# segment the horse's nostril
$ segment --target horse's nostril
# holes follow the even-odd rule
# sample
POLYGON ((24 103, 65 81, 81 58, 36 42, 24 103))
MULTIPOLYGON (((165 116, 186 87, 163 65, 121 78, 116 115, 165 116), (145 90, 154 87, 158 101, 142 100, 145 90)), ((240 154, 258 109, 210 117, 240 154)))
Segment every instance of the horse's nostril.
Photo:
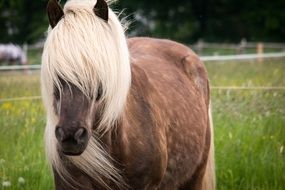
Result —
POLYGON ((62 142, 64 137, 64 132, 62 128, 60 127, 56 127, 55 134, 55 135, 58 140, 58 141, 62 142))
POLYGON ((84 128, 79 128, 76 132, 75 131, 74 138, 77 142, 77 143, 81 143, 86 141, 88 136, 87 130, 84 128))

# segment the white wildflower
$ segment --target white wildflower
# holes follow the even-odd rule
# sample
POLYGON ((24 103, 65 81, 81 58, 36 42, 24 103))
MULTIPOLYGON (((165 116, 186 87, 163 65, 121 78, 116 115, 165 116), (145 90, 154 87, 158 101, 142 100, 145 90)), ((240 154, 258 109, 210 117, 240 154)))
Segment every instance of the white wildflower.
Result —
POLYGON ((4 164, 5 162, 5 160, 4 159, 0 159, 0 164, 4 164))
POLYGON ((9 181, 3 181, 2 184, 3 187, 10 187, 11 186, 11 182, 9 181))
POLYGON ((23 177, 19 177, 18 180, 19 185, 20 184, 24 184, 25 183, 25 179, 23 177))
POLYGON ((232 134, 233 133, 229 132, 229 139, 232 139, 232 134))

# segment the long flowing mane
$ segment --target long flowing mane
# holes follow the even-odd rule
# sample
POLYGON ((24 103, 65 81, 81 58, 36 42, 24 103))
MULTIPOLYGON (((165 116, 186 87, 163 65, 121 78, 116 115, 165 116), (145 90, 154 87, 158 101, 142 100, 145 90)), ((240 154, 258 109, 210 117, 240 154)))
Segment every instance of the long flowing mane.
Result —
POLYGON ((118 171, 112 164, 109 158, 101 146, 96 134, 101 134, 110 130, 122 112, 125 104, 131 80, 131 76, 128 50, 123 28, 117 17, 112 10, 109 10, 109 21, 106 22, 95 15, 92 9, 96 1, 70 0, 65 4, 64 11, 64 16, 54 28, 48 32, 48 36, 44 48, 42 59, 42 90, 43 100, 47 110, 47 124, 45 133, 46 149, 49 161, 56 171, 66 179, 70 176, 65 168, 61 164, 62 160, 57 151, 57 143, 54 131, 58 118, 53 107, 53 92, 55 87, 61 89, 61 85, 60 80, 64 80, 78 87, 90 100, 96 96, 99 86, 102 86, 103 93, 101 102, 104 106, 99 126, 95 132, 83 154, 76 157, 68 156, 67 159, 90 176, 93 176, 98 181, 104 184, 103 180, 99 175, 120 185, 123 181, 118 171))

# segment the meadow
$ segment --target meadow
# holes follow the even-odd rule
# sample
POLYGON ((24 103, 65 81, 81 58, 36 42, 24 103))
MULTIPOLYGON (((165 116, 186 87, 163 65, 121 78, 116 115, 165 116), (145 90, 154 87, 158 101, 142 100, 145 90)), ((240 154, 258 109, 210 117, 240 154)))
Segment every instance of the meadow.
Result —
MULTIPOLYGON (((231 90, 214 88, 212 92, 212 107, 215 131, 216 161, 217 190, 281 190, 285 189, 285 90, 231 90)), ((43 137, 45 121, 45 113, 40 99, 15 101, 5 99, 26 96, 40 96, 39 72, 25 73, 13 72, 0 73, 0 116, 0 189, 6 190, 46 190, 53 189, 52 177, 44 155, 43 137)), ((245 87, 264 86, 285 86, 285 58, 275 60, 267 60, 263 63, 258 63, 254 61, 234 62, 210 62, 206 63, 212 86, 241 86, 245 87)))

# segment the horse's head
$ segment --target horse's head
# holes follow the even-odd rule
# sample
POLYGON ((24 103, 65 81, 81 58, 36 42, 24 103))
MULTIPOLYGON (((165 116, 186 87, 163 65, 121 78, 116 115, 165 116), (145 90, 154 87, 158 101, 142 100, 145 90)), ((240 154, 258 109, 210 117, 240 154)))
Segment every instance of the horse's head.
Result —
POLYGON ((85 149, 92 150, 93 146, 89 141, 95 141, 97 137, 96 133, 101 135, 105 132, 110 131, 122 113, 127 97, 131 79, 129 56, 128 49, 122 26, 114 13, 108 9, 108 6, 105 0, 97 0, 95 6, 93 1, 82 1, 78 0, 68 1, 63 10, 56 0, 49 0, 47 11, 51 27, 44 47, 42 59, 42 89, 44 102, 47 109, 46 146, 51 160, 57 159, 53 151, 58 150, 58 152, 68 155, 80 155, 85 149), (99 94, 103 94, 101 98, 99 94))
MULTIPOLYGON (((60 89, 54 86, 54 109, 56 114, 59 119, 58 123, 55 127, 55 135, 58 141, 59 151, 67 155, 80 155, 85 149, 92 134, 93 120, 95 117, 96 111, 98 108, 98 93, 94 100, 91 98, 86 96, 77 86, 63 80, 59 80, 61 84, 59 85, 60 89)), ((49 21, 53 29, 64 16, 64 12, 61 7, 57 0, 49 0, 47 10, 49 21)), ((105 0, 97 0, 93 10, 95 14, 106 22, 108 22, 108 6, 105 0)))
POLYGON ((102 93, 100 87, 98 88, 98 92, 95 97, 90 98, 85 95, 79 88, 74 85, 70 83, 60 79, 61 86, 61 90, 54 86, 54 104, 53 104, 55 112, 58 117, 58 122, 55 127, 55 135, 57 139, 59 151, 66 155, 80 155, 85 149, 96 125, 99 119, 99 105, 100 97, 102 93))
POLYGON ((47 157, 53 168, 67 183, 76 180, 69 175, 69 164, 62 163, 63 160, 67 160, 88 176, 104 186, 108 185, 107 181, 112 181, 120 186, 123 182, 122 178, 113 165, 100 138, 106 133, 112 131, 121 117, 126 103, 131 82, 131 76, 130 61, 127 43, 124 33, 124 29, 114 12, 109 8, 105 0, 84 1, 80 0, 73 0, 67 1, 63 10, 57 0, 49 0, 47 10, 50 26, 45 44, 43 49, 41 71, 41 77, 42 95, 47 114, 47 122, 45 132, 45 140, 47 157), (67 156, 69 155, 79 155, 77 156, 67 156))

